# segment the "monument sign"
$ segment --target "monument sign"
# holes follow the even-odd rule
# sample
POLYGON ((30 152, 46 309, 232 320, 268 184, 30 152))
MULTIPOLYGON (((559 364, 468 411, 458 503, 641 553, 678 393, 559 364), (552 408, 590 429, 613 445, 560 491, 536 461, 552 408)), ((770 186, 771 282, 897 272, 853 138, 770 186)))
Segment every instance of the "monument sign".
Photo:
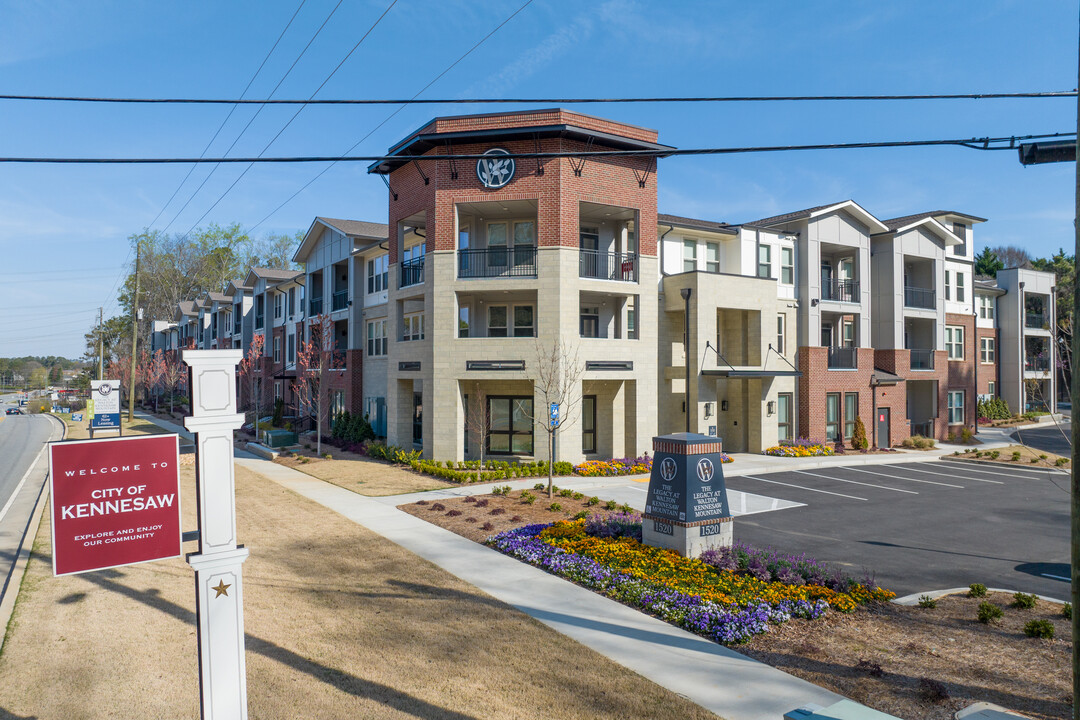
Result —
POLYGON ((116 380, 98 380, 91 382, 91 397, 88 407, 90 411, 90 432, 92 437, 95 430, 121 430, 120 413, 120 382, 116 380))
POLYGON ((721 459, 722 444, 720 438, 692 433, 678 433, 653 438, 654 457, 642 527, 644 544, 676 550, 685 557, 695 557, 708 548, 730 546, 732 542, 732 522, 723 474, 721 459))

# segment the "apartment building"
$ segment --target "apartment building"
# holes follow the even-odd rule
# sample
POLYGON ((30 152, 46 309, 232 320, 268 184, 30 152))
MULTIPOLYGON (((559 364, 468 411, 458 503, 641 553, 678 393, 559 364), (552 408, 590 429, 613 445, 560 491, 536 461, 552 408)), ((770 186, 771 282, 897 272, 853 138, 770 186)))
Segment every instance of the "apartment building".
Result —
POLYGON ((508 159, 506 153, 617 149, 666 152, 655 131, 558 109, 436 118, 389 149, 389 159, 368 168, 388 184, 388 224, 315 217, 293 258, 304 272, 253 269, 242 283, 179 306, 170 329, 179 342, 200 332, 219 346, 248 347, 252 334, 266 334, 265 361, 257 374, 290 406, 297 350, 316 323, 330 327, 335 368, 329 379, 329 412, 362 412, 387 441, 439 459, 476 458, 480 440, 467 418, 472 411, 488 417, 485 455, 546 458, 547 435, 534 421, 546 417, 538 355, 558 344, 580 370, 555 454, 565 460, 631 455, 649 450, 652 435, 688 430, 722 437, 727 450, 754 452, 795 436, 847 442, 861 418, 872 444, 892 446, 914 433, 944 439, 974 426, 976 399, 1000 395, 1016 410, 1054 406, 1054 275, 1023 269, 1003 270, 994 279, 974 276, 974 228, 985 219, 954 211, 933 211, 882 220, 850 199, 739 224, 658 214, 655 163, 651 157, 508 159), (407 157, 482 154, 480 161, 465 163, 449 158, 417 163, 407 157))

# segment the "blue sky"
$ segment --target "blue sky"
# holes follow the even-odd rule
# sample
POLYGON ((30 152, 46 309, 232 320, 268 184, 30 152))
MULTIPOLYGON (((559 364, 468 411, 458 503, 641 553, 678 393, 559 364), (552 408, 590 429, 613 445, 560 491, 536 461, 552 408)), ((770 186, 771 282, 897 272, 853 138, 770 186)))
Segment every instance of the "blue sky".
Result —
MULTIPOLYGON (((1077 80, 1077 3, 1057 0, 909 1, 679 2, 536 0, 427 91, 423 97, 726 95, 1005 92, 1073 89, 1077 80)), ((735 223, 852 197, 881 219, 933 209, 953 209, 990 219, 976 228, 977 246, 1015 243, 1037 256, 1073 246, 1073 164, 1020 167, 1014 152, 980 152, 958 148, 918 148, 674 158, 660 162, 660 211, 735 223)), ((99 307, 116 314, 115 287, 129 256, 128 236, 147 227, 185 233, 222 195, 244 166, 222 166, 178 214, 211 167, 199 166, 171 204, 165 206, 190 166, 102 166, 0 165, 0 303, 13 310, 0 319, 0 356, 59 354, 77 358, 99 307)), ((109 2, 0 0, 0 93, 165 97, 238 97, 299 5, 299 0, 214 3, 109 2)), ((1012 135, 1076 130, 1075 99, 866 103, 578 106, 584 112, 657 129, 664 143, 684 148, 1012 135)), ((0 156, 198 156, 229 111, 227 106, 104 106, 0 102, 0 156)), ((524 0, 400 0, 316 97, 410 97, 523 4, 524 0)), ((258 233, 305 230, 315 215, 386 222, 387 191, 361 164, 340 164, 256 228, 258 222, 324 168, 312 165, 257 165, 206 215, 205 222, 240 223, 258 233)), ((397 107, 308 107, 268 150, 269 155, 338 155, 371 132, 353 154, 378 154, 435 115, 493 111, 496 106, 407 106, 373 132, 397 107)), ((345 0, 274 95, 280 98, 306 98, 319 86, 391 0, 345 0)), ((247 96, 267 97, 338 1, 307 0, 247 96)), ((238 140, 232 155, 256 155, 296 110, 268 106, 238 140)), ((256 111, 250 106, 237 109, 209 153, 222 154, 256 111)))

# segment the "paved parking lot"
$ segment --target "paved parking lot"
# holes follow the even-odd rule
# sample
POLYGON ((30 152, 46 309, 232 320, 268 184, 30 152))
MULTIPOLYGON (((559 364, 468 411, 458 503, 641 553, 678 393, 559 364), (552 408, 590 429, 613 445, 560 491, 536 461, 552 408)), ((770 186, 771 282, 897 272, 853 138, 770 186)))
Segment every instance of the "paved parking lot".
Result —
POLYGON ((801 503, 797 507, 736 518, 735 538, 756 545, 769 545, 787 552, 804 552, 821 560, 841 565, 856 573, 867 567, 876 571, 876 581, 901 595, 980 582, 992 587, 1012 588, 1065 599, 1069 592, 1069 475, 1063 472, 946 461, 933 461, 795 471, 727 478, 729 489, 801 503))
POLYGON ((1058 424, 1051 423, 1044 427, 1029 428, 1015 431, 1012 435, 1012 439, 1043 451, 1053 453, 1067 457, 1071 455, 1071 424, 1068 420, 1058 424))

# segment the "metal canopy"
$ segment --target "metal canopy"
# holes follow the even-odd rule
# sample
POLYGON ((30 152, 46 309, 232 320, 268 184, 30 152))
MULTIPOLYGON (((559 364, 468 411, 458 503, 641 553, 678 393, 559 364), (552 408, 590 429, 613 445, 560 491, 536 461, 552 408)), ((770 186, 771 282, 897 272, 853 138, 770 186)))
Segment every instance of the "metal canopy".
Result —
POLYGON ((795 370, 737 369, 732 368, 730 369, 703 369, 700 375, 707 376, 733 378, 785 377, 802 377, 801 371, 795 370))

